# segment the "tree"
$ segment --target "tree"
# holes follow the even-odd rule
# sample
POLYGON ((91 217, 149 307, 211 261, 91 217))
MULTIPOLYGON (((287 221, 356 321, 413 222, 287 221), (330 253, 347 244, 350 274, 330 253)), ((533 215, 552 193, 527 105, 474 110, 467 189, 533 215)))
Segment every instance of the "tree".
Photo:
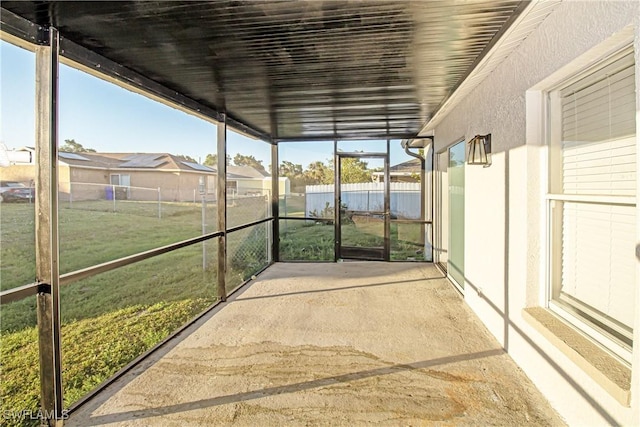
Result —
POLYGON ((295 192, 305 192, 305 186, 309 184, 308 180, 305 177, 302 166, 299 164, 295 164, 289 161, 282 161, 279 167, 279 176, 289 178, 292 191, 295 192))
POLYGON ((305 180, 310 184, 329 184, 333 183, 334 179, 334 175, 333 168, 327 165, 321 161, 316 161, 308 165, 308 166, 304 173, 305 180))
MULTIPOLYGON (((368 169, 368 164, 357 158, 343 157, 341 160, 341 183, 357 183, 372 182, 372 171, 368 169)), ((320 161, 316 161, 310 164, 304 172, 304 174, 308 183, 333 184, 335 179, 334 160, 329 158, 328 165, 320 161)))
POLYGON ((176 157, 188 162, 197 163, 199 163, 192 157, 187 155, 177 154, 176 157))
POLYGON ((81 144, 77 142, 73 139, 64 139, 65 144, 59 147, 59 151, 72 153, 85 152, 95 153, 96 149, 86 148, 81 144))
MULTIPOLYGON (((207 154, 207 155, 203 164, 207 166, 213 167, 217 167, 218 155, 216 154, 207 154)), ((230 155, 227 154, 227 165, 231 164, 231 159, 230 155)))
POLYGON ((217 154, 207 154, 203 163, 203 165, 210 166, 217 166, 217 154))
POLYGON ((257 160, 253 155, 244 155, 237 153, 233 159, 233 163, 237 166, 250 166, 261 172, 266 172, 261 160, 257 160))
POLYGON ((341 183, 357 183, 372 182, 372 172, 367 169, 368 165, 367 163, 357 158, 341 158, 341 183))
POLYGON ((303 174, 302 166, 299 164, 294 164, 288 161, 282 161, 279 168, 279 176, 287 177, 291 180, 302 176, 303 174))

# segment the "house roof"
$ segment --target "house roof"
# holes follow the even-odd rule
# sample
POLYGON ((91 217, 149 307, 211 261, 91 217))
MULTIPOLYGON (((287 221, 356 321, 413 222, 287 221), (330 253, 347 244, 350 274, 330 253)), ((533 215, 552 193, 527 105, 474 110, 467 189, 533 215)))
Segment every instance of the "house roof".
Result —
POLYGON ((241 166, 227 165, 227 174, 229 177, 244 178, 253 178, 251 179, 268 177, 271 175, 266 172, 260 171, 253 167, 249 166, 241 166))
MULTIPOLYGON (((411 160, 389 167, 390 176, 410 176, 414 174, 419 174, 421 171, 421 163, 419 159, 411 159, 411 160)), ((384 176, 384 171, 377 171, 372 173, 372 175, 377 176, 384 176)))
POLYGON ((141 170, 139 169, 182 171, 212 173, 216 173, 216 170, 207 166, 187 161, 174 155, 167 153, 96 153, 90 152, 74 153, 60 152, 59 157, 61 162, 74 167, 141 170))
MULTIPOLYGON (((60 161, 70 166, 89 168, 97 168, 123 170, 157 170, 196 172, 213 174, 217 173, 216 169, 205 165, 187 161, 177 156, 167 153, 99 153, 87 152, 75 153, 59 152, 60 161)), ((227 165, 227 177, 235 179, 261 179, 271 176, 266 171, 262 171, 250 166, 241 166, 227 165)))
MULTIPOLYGON (((407 138, 415 137, 481 63, 521 16, 525 16, 538 2, 510 0, 459 1, 363 0, 272 1, 221 0, 184 2, 180 1, 156 2, 2 1, 2 29, 31 42, 41 38, 38 28, 53 26, 59 31, 61 55, 113 78, 216 120, 224 116, 230 126, 269 141, 304 140, 407 138)), ((516 41, 522 40, 528 33, 521 30, 516 41)), ((535 13, 535 23, 544 18, 544 14, 535 13)), ((509 42, 509 49, 518 44, 509 42)), ((498 58, 506 57, 507 49, 498 58)))
POLYGON ((416 158, 390 167, 389 168, 390 173, 420 173, 421 167, 421 161, 416 158))

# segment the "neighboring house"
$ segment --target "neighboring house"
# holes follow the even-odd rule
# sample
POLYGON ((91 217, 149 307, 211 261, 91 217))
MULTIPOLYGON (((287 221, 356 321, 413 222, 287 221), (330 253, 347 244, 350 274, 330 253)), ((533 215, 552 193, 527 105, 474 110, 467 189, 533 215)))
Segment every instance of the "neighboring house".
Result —
MULTIPOLYGON (((168 153, 75 153, 59 152, 59 196, 62 201, 96 200, 117 198, 134 200, 191 201, 204 194, 209 198, 216 198, 217 171, 213 168, 188 161, 168 153)), ((271 190, 271 177, 265 172, 261 172, 250 166, 228 166, 228 187, 237 195, 268 194, 271 190)), ((30 146, 8 152, 9 158, 14 160, 9 167, 2 168, 2 179, 31 183, 35 176, 35 149, 30 146)), ((280 194, 289 194, 289 178, 280 178, 280 194)))
MULTIPOLYGON (((227 165, 227 188, 230 194, 241 195, 246 195, 269 194, 272 189, 271 177, 267 172, 258 170, 250 166, 237 166, 227 165)), ((286 177, 279 177, 279 195, 290 195, 290 180, 286 177)))
MULTIPOLYGON (((411 160, 389 167, 390 182, 420 182, 421 162, 419 159, 411 159, 411 160)), ((377 171, 372 173, 373 182, 384 182, 384 171, 377 171)))
POLYGON ((158 195, 162 201, 191 201, 202 193, 207 194, 215 194, 216 184, 216 171, 212 168, 185 160, 167 153, 68 153, 60 152, 59 156, 61 165, 59 179, 61 196, 68 193, 74 200, 83 199, 90 199, 96 196, 101 197, 103 192, 109 199, 109 189, 104 184, 126 188, 126 198, 137 200, 158 200, 158 195))
MULTIPOLYGON (((216 182, 216 170, 209 167, 186 161, 176 156, 166 153, 75 153, 59 152, 59 200, 91 200, 110 199, 114 197, 139 200, 190 201, 200 194, 201 185, 206 194, 215 194, 216 182)), ((30 162, 15 162, 10 166, 2 170, 3 177, 27 183, 35 177, 35 166, 30 162)), ((14 151, 23 153, 35 151, 30 147, 25 147, 14 151)))

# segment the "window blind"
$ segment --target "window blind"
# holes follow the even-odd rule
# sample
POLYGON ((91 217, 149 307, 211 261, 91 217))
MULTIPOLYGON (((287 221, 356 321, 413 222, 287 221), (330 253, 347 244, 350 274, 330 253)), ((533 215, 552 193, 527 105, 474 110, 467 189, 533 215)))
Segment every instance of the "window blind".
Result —
POLYGON ((605 319, 610 318, 629 328, 633 326, 636 281, 635 274, 636 205, 594 203, 589 201, 589 196, 636 196, 635 82, 633 54, 630 53, 604 66, 560 90, 562 122, 561 140, 562 160, 562 186, 564 194, 584 196, 584 202, 562 202, 562 273, 561 294, 567 295, 592 308, 605 319))
POLYGON ((635 206, 611 205, 584 203, 563 202, 562 269, 562 284, 561 291, 573 297, 603 314, 632 329, 634 318, 635 271, 635 206))
POLYGON ((564 194, 581 194, 635 196, 636 187, 635 106, 634 57, 629 54, 561 90, 562 116, 563 188, 564 194))

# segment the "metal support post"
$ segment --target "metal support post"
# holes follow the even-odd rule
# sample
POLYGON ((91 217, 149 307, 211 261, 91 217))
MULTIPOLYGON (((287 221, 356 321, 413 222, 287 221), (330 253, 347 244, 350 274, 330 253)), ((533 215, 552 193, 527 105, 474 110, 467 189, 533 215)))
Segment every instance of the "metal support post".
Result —
MULTIPOLYGON (((423 154, 420 158, 420 211, 420 221, 426 221, 426 175, 425 171, 426 157, 427 153, 425 152, 423 147, 423 154)), ((425 251, 425 226, 424 222, 422 222, 420 226, 420 243, 425 251)))
POLYGON ((279 209, 279 187, 278 146, 274 143, 271 147, 271 164, 272 186, 272 197, 271 201, 272 207, 273 224, 272 229, 272 258, 274 262, 279 262, 279 216, 280 218, 279 209))
POLYGON ((337 262, 341 256, 340 251, 341 240, 340 219, 341 191, 340 178, 340 158, 338 155, 338 144, 337 139, 334 139, 334 147, 333 151, 334 165, 334 261, 337 262))
POLYGON ((429 213, 430 229, 430 237, 429 245, 431 249, 430 258, 425 261, 435 262, 434 251, 434 229, 435 219, 434 215, 435 203, 434 197, 435 185, 435 175, 434 171, 435 163, 434 165, 435 157, 435 146, 433 138, 431 138, 429 158, 430 162, 429 170, 430 176, 429 183, 430 181, 429 203, 430 209, 429 213))
MULTIPOLYGON (((205 194, 201 194, 201 223, 202 235, 206 235, 206 203, 205 194)), ((206 271, 207 261, 207 255, 206 248, 207 242, 202 242, 202 268, 203 272, 206 271)))
POLYGON ((386 154, 384 158, 384 243, 384 261, 390 261, 391 231, 390 192, 390 178, 389 163, 390 143, 390 139, 386 139, 386 154))
POLYGON ((59 295, 59 263, 58 214, 58 153, 58 66, 59 37, 56 28, 41 29, 43 41, 47 40, 46 45, 40 45, 35 48, 36 66, 35 86, 36 96, 36 164, 35 179, 37 195, 35 203, 36 263, 36 279, 39 284, 37 298, 37 312, 40 372, 42 423, 49 426, 62 425, 63 411, 61 368, 60 306, 59 295))
POLYGON ((218 238, 218 253, 217 286, 218 296, 221 301, 226 301, 226 260, 227 256, 226 251, 227 206, 226 199, 227 195, 226 184, 226 175, 227 167, 226 160, 227 156, 226 131, 226 114, 222 113, 217 126, 217 151, 218 157, 217 162, 217 216, 218 230, 225 232, 218 238))
POLYGON ((425 256, 427 256, 425 240, 426 234, 425 230, 426 210, 426 165, 426 160, 428 155, 431 163, 430 168, 430 181, 431 187, 429 196, 430 207, 431 207, 429 220, 431 225, 430 228, 430 233, 431 259, 427 261, 434 261, 433 247, 434 209, 433 193, 435 185, 433 170, 434 160, 434 140, 433 136, 425 136, 423 137, 417 137, 414 139, 430 139, 429 150, 425 151, 423 146, 423 155, 418 154, 410 151, 409 141, 403 142, 403 146, 405 153, 420 160, 420 182, 421 186, 420 201, 420 218, 421 222, 420 233, 421 238, 420 242, 425 250, 425 256))

